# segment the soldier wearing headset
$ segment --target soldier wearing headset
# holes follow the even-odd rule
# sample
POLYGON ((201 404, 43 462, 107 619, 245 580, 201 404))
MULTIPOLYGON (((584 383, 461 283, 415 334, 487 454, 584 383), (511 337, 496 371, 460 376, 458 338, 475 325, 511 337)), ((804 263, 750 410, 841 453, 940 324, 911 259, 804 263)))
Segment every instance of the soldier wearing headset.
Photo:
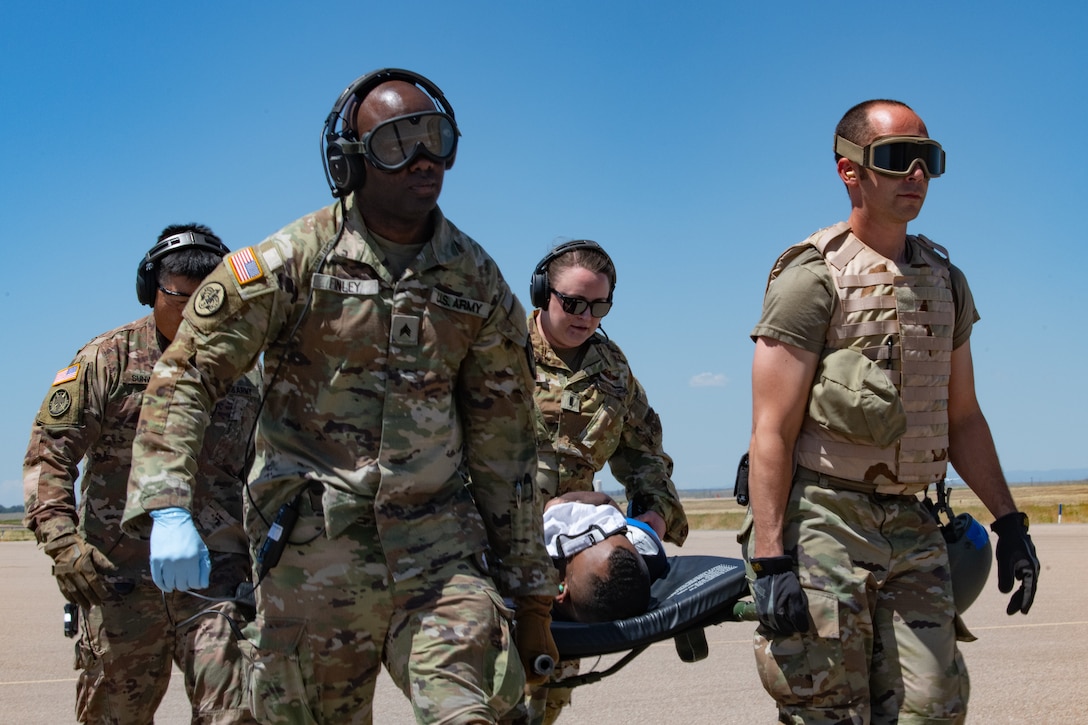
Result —
POLYGON ((256 622, 245 631, 244 651, 251 661, 250 702, 259 721, 271 723, 371 722, 375 681, 382 665, 412 702, 419 722, 491 723, 515 705, 538 656, 557 657, 549 626, 555 574, 543 544, 542 503, 532 480, 536 465, 531 373, 526 348, 525 314, 494 262, 481 246, 447 220, 437 205, 446 170, 453 166, 459 133, 451 106, 430 80, 409 71, 386 69, 357 78, 340 96, 324 124, 323 159, 335 202, 226 259, 196 293, 171 349, 155 370, 161 383, 145 404, 134 449, 142 464, 132 474, 125 527, 152 539, 151 566, 161 568, 167 589, 199 589, 208 573, 200 566, 201 541, 187 516, 195 490, 190 459, 204 433, 201 422, 227 381, 265 355, 267 382, 249 491, 254 503, 246 524, 257 559, 256 622))
POLYGON ((258 413, 259 373, 242 371, 210 414, 207 443, 194 451, 194 475, 199 493, 192 502, 193 519, 207 545, 214 574, 201 593, 215 602, 181 593, 165 595, 154 585, 162 582, 149 567, 149 544, 121 534, 120 520, 125 504, 141 399, 147 395, 153 367, 179 328, 185 303, 229 251, 207 226, 192 224, 166 227, 137 270, 137 298, 153 310, 149 316, 104 333, 83 347, 69 365, 57 373, 33 426, 24 466, 26 523, 53 562, 53 572, 64 597, 79 608, 72 622, 78 630, 76 716, 83 723, 149 723, 168 688, 173 662, 185 675, 185 689, 193 709, 193 722, 253 723, 243 697, 242 658, 230 628, 248 615, 232 599, 239 585, 250 580, 249 552, 242 524, 242 495, 252 426, 258 413), (83 467, 78 503, 74 488, 81 460, 83 467))
POLYGON ((625 488, 631 515, 651 526, 660 539, 682 545, 688 534, 688 522, 671 476, 674 462, 663 450, 661 422, 622 350, 599 326, 612 307, 617 274, 611 258, 599 244, 590 240, 576 240, 556 245, 537 265, 530 281, 530 298, 535 308, 528 321, 531 345, 536 368, 535 398, 538 410, 539 463, 536 483, 547 499, 574 491, 592 491, 595 474, 607 465, 625 488))
MULTIPOLYGON (((546 500, 576 492, 592 492, 595 475, 607 465, 625 489, 629 515, 635 523, 649 527, 657 539, 682 545, 688 534, 688 523, 672 478, 673 461, 663 448, 661 422, 621 348, 599 326, 612 307, 617 274, 612 259, 598 243, 590 240, 575 240, 556 245, 536 266, 530 280, 530 299, 535 308, 529 317, 530 344, 535 362, 538 453, 537 485, 546 500)), ((571 699, 570 688, 533 688, 525 702, 528 713, 511 722, 554 722, 571 699)), ((608 563, 619 580, 623 565, 632 561, 620 552, 608 563)), ((578 673, 577 660, 560 662, 560 680, 578 673)), ((564 591, 559 594, 559 611, 570 616, 570 592, 564 591)), ((614 606, 613 618, 620 618, 624 610, 614 606)))
POLYGON ((754 329, 753 412, 749 479, 750 513, 741 534, 759 620, 754 651, 763 685, 776 700, 781 722, 961 723, 966 715, 969 681, 956 639, 970 639, 955 610, 946 542, 918 494, 944 478, 949 461, 995 517, 999 587, 1005 593, 1021 582, 1006 611, 1028 613, 1040 571, 1024 513, 1018 512, 1000 467, 989 428, 975 395, 969 334, 978 317, 967 281, 941 248, 923 236, 907 235, 907 226, 921 211, 931 179, 945 173, 945 154, 914 110, 897 101, 876 100, 859 104, 845 114, 835 132, 836 169, 852 203, 848 220, 817 232, 782 255, 770 274, 761 318, 754 329))

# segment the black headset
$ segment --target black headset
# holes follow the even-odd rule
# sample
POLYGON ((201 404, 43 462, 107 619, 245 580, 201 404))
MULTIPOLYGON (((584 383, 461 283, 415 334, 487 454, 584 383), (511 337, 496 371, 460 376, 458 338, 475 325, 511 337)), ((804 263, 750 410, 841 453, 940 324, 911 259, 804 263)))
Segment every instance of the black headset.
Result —
POLYGON ((530 282, 530 301, 535 308, 546 308, 551 287, 548 272, 548 267, 552 261, 569 252, 582 249, 595 251, 603 255, 608 261, 613 270, 613 275, 610 281, 610 298, 615 287, 614 276, 615 266, 607 252, 597 243, 591 240, 574 240, 557 245, 537 264, 532 274, 530 282))
POLYGON ((163 257, 186 248, 193 247, 214 253, 221 257, 229 254, 230 250, 216 237, 192 231, 186 231, 168 237, 156 243, 146 254, 138 267, 136 285, 137 296, 140 303, 153 307, 158 287, 158 263, 163 257))
POLYGON ((363 186, 365 180, 366 164, 364 154, 346 150, 342 144, 359 142, 358 134, 354 128, 355 116, 358 106, 368 94, 378 86, 389 81, 404 81, 422 89, 438 104, 439 110, 449 116, 454 126, 454 150, 445 163, 447 169, 452 167, 456 154, 457 137, 461 135, 456 124, 454 110, 438 87, 422 75, 402 69, 388 68, 368 73, 358 78, 344 90, 335 103, 323 126, 321 143, 323 164, 327 181, 334 197, 343 198, 363 186))

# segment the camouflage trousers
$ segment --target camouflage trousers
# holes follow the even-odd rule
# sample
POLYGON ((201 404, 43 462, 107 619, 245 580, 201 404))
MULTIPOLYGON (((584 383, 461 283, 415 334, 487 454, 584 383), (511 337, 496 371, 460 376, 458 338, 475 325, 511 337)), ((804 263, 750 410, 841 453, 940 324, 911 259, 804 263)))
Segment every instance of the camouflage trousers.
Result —
MULTIPOLYGON (((110 602, 81 613, 83 626, 76 647, 75 668, 80 671, 77 683, 76 716, 80 723, 135 725, 153 722, 156 710, 168 689, 172 666, 175 662, 184 676, 185 689, 192 707, 192 724, 254 723, 245 704, 240 651, 226 616, 242 625, 246 617, 233 602, 211 603, 183 591, 164 594, 148 580, 116 602, 110 602), (209 608, 218 613, 201 616, 184 625, 184 621, 209 608)), ((250 565, 247 556, 213 553, 210 587, 198 593, 213 598, 234 596, 238 583, 249 579, 250 565)))
POLYGON ((372 723, 375 682, 383 663, 397 686, 410 698, 418 723, 493 722, 517 704, 525 683, 524 671, 512 643, 512 611, 505 606, 490 577, 481 572, 475 557, 461 558, 402 582, 391 582, 375 526, 357 523, 332 540, 325 538, 321 516, 301 516, 295 527, 289 544, 278 563, 256 589, 257 619, 246 631, 245 653, 252 708, 261 723, 321 724, 372 723))
MULTIPOLYGON (((764 687, 778 704, 781 723, 900 723, 963 723, 970 689, 967 672, 956 643, 955 617, 946 545, 932 517, 915 497, 878 495, 831 489, 823 478, 802 468, 792 487, 784 527, 784 547, 798 561, 798 575, 809 601, 810 632, 783 637, 759 625, 754 640, 757 668, 764 687)), ((754 546, 750 512, 738 539, 750 560, 754 546)))

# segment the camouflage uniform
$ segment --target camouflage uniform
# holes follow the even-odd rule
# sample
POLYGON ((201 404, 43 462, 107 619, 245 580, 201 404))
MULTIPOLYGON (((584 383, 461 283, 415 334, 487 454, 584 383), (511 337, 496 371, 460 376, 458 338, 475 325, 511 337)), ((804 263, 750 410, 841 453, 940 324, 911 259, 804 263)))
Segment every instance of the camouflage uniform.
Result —
MULTIPOLYGON (((80 722, 149 723, 168 686, 173 661, 182 669, 195 723, 251 722, 241 692, 241 656, 224 617, 208 615, 183 628, 175 625, 211 605, 185 593, 164 597, 150 579, 148 542, 123 535, 120 527, 141 403, 163 343, 158 336, 152 315, 99 336, 78 352, 70 367, 58 373, 33 426, 24 466, 26 521, 41 545, 73 531, 99 550, 117 569, 108 578, 124 596, 82 613, 81 636, 76 649, 76 668, 81 671, 77 686, 77 715, 80 722), (84 465, 78 507, 74 488, 81 459, 84 465)), ((234 597, 238 584, 249 579, 249 560, 242 520, 242 489, 248 437, 255 421, 260 383, 255 373, 238 380, 211 416, 208 441, 197 457, 201 496, 193 502, 194 520, 211 552, 216 573, 205 596, 234 597)), ((234 603, 219 603, 213 608, 238 621, 244 618, 234 603)))
POLYGON ((351 196, 294 223, 257 246, 233 253, 199 288, 171 348, 156 369, 157 380, 134 447, 141 464, 133 470, 125 527, 147 532, 149 510, 189 505, 193 494, 190 452, 201 438, 200 417, 232 376, 266 354, 267 384, 250 487, 257 508, 246 516, 250 542, 257 548, 281 505, 295 500, 301 515, 281 560, 257 586, 257 618, 246 645, 254 713, 266 722, 370 722, 375 676, 384 662, 423 722, 493 719, 512 705, 525 681, 520 661, 509 645, 511 614, 500 598, 554 593, 554 574, 543 545, 541 504, 532 484, 535 454, 524 312, 488 254, 434 210, 434 234, 399 279, 393 279, 351 196))
POLYGON ((640 511, 654 510, 666 521, 665 540, 682 545, 688 533, 688 523, 671 477, 673 463, 662 447, 662 429, 659 417, 650 405, 644 389, 634 376, 624 354, 614 342, 595 334, 591 339, 579 370, 573 373, 540 334, 536 322, 538 310, 529 319, 529 333, 536 365, 537 434, 539 441, 537 483, 547 500, 571 491, 592 491, 595 474, 608 464, 615 478, 625 487, 627 499, 640 511))
MULTIPOLYGON (((925 485, 888 483, 889 468, 874 466, 876 480, 848 479, 797 465, 783 524, 783 549, 797 560, 799 580, 807 595, 812 628, 807 633, 781 636, 759 626, 755 638, 757 667, 764 686, 778 704, 782 723, 960 723, 965 719, 969 685, 966 668, 955 643, 960 626, 953 603, 947 549, 936 523, 915 493, 925 485), (893 486, 886 493, 878 485, 893 486)), ((789 252, 793 260, 768 287, 763 314, 752 335, 767 337, 814 352, 823 352, 830 339, 847 346, 853 340, 839 337, 832 323, 840 302, 832 273, 820 253, 813 249, 789 252)), ((930 334, 945 338, 944 351, 964 344, 978 315, 962 272, 949 264, 944 283, 956 303, 946 325, 932 325, 930 334)), ((754 556, 751 510, 738 537, 749 560, 754 556)), ((909 267, 922 268, 927 257, 918 241, 908 237, 909 267)), ((907 368, 897 359, 884 362, 901 395, 907 368)), ((832 470, 837 459, 832 445, 822 453, 822 465, 832 470)), ((901 350, 899 335, 892 336, 885 350, 901 350)), ((924 422, 946 431, 934 414, 924 422)), ((941 373, 937 363, 927 363, 930 376, 941 373)), ((811 404, 805 425, 813 425, 811 404)))

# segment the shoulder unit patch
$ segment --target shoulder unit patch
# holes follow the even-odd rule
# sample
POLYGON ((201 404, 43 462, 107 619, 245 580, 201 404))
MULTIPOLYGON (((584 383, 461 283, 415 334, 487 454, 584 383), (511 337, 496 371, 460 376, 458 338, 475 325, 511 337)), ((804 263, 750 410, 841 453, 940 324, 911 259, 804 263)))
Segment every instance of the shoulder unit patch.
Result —
POLYGON ((55 418, 59 418, 70 409, 72 402, 71 394, 65 388, 60 388, 53 393, 49 398, 46 404, 49 414, 55 418))
POLYGON ((226 291, 223 285, 218 282, 213 281, 206 284, 198 290, 195 296, 193 307, 197 315, 205 317, 212 315, 219 311, 223 304, 226 298, 226 291))

